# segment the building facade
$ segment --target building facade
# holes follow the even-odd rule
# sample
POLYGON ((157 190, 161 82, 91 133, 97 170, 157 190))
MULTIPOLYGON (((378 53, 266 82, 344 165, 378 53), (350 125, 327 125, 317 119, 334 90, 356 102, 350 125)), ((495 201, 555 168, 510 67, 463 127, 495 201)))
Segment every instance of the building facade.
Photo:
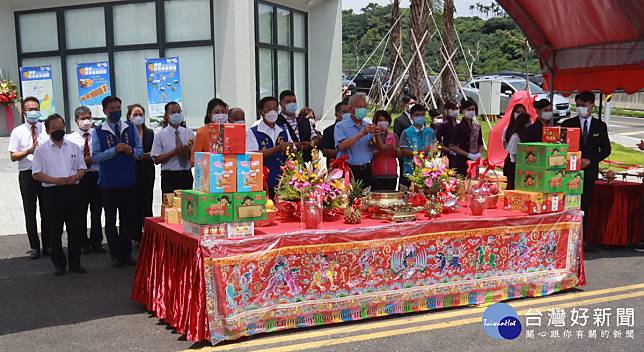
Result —
POLYGON ((0 65, 8 79, 18 82, 18 68, 25 66, 52 65, 54 100, 57 112, 70 116, 79 104, 75 65, 79 63, 109 61, 112 92, 124 100, 124 105, 147 102, 144 59, 159 57, 179 57, 183 103, 188 125, 195 128, 202 124, 208 100, 215 96, 246 111, 248 124, 256 117, 256 100, 267 95, 277 96, 284 89, 295 90, 301 107, 310 105, 320 116, 341 98, 342 43, 341 38, 341 0, 127 0, 123 1, 27 0, 7 0, 0 2, 0 65))

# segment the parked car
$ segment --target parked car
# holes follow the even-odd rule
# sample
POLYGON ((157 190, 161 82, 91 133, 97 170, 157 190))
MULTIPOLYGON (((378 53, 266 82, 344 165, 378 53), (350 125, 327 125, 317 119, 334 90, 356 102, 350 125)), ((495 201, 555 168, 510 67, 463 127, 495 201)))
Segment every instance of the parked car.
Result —
POLYGON ((353 76, 350 76, 344 73, 342 73, 342 94, 343 98, 350 96, 354 93, 356 92, 356 85, 353 81, 352 83, 353 76))
MULTIPOLYGON (((511 76, 516 78, 525 79, 526 75, 526 74, 521 72, 507 71, 503 71, 499 72, 495 72, 490 74, 490 75, 501 76, 511 76)), ((540 74, 533 74, 529 73, 528 76, 529 81, 541 87, 543 86, 543 82, 544 80, 542 75, 540 74)))
MULTIPOLYGON (((516 92, 521 90, 525 90, 526 80, 511 76, 496 76, 493 75, 477 77, 463 85, 463 90, 466 96, 472 99, 478 103, 478 93, 479 83, 483 81, 501 81, 500 95, 501 99, 500 104, 501 115, 505 112, 511 96, 516 92)), ((559 94, 555 94, 553 104, 553 120, 556 121, 563 118, 569 117, 571 113, 571 109, 568 100, 559 94)), ((530 92, 537 95, 537 100, 542 99, 549 99, 549 93, 542 90, 542 88, 529 81, 530 92)), ((461 93, 457 93, 459 101, 461 93)))
POLYGON ((387 67, 379 67, 373 66, 363 70, 354 76, 354 80, 353 80, 356 86, 356 91, 368 93, 373 83, 377 76, 380 76, 382 82, 387 84, 390 79, 390 75, 387 67))

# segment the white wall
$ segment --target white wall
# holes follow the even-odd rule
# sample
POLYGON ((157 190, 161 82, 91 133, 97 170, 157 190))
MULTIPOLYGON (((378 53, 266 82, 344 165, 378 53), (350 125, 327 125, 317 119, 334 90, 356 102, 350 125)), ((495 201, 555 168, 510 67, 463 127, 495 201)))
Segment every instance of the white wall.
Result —
POLYGON ((9 4, 3 1, 0 1, 0 33, 3 33, 0 36, 0 68, 2 68, 7 78, 17 83, 18 79, 18 71, 17 56, 15 36, 15 29, 13 12, 9 4))

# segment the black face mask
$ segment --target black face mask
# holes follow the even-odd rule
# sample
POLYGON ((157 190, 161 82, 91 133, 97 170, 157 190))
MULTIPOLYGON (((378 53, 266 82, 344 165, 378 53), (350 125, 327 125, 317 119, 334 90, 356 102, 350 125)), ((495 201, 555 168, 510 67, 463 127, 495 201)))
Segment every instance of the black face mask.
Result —
POLYGON ((63 140, 65 135, 65 131, 63 130, 55 130, 57 131, 53 131, 50 136, 51 136, 52 140, 59 142, 63 140))

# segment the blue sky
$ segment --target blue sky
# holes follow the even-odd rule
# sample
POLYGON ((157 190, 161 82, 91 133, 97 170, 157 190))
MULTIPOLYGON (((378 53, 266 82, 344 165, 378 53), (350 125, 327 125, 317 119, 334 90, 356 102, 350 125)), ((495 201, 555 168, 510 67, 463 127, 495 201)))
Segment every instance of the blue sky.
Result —
MULTIPOLYGON (((454 0, 456 9, 456 16, 470 16, 475 15, 470 9, 469 11, 469 6, 478 2, 486 4, 492 1, 488 0, 454 0)), ((371 2, 375 2, 384 5, 390 4, 390 0, 342 0, 343 5, 343 9, 352 9, 356 12, 359 12, 361 8, 362 8, 371 2)), ((401 0, 401 6, 405 7, 409 7, 409 0, 401 0)))

